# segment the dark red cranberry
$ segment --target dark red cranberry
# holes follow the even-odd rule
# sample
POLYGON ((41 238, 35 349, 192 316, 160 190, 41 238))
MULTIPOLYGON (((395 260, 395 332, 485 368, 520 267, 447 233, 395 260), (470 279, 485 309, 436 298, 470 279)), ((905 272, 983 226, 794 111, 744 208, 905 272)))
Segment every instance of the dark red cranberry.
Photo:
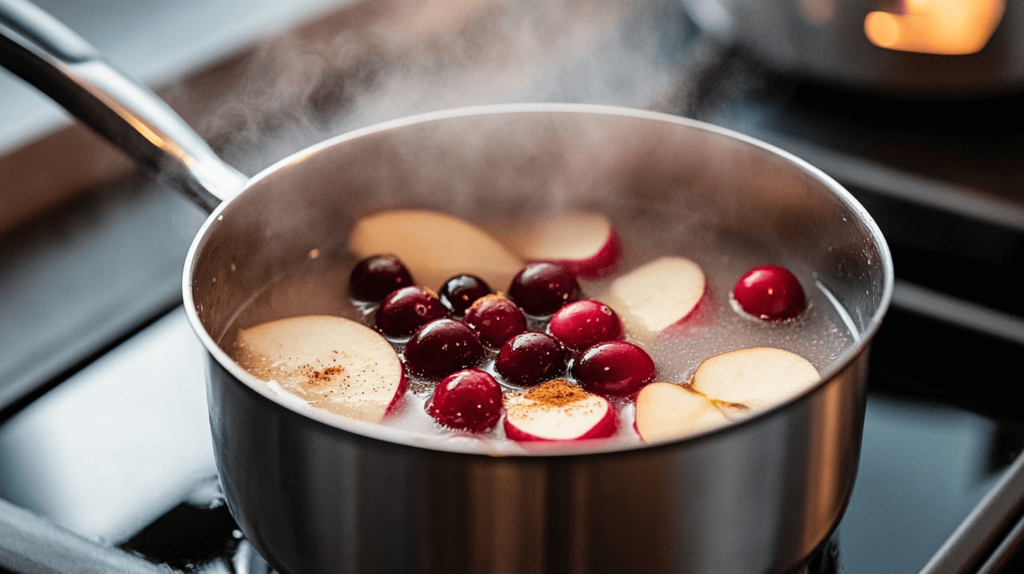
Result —
POLYGON ((794 318, 804 310, 806 304, 804 291, 798 280, 787 268, 771 265, 757 267, 747 272, 736 284, 733 291, 733 298, 746 313, 766 321, 780 321, 794 318))
POLYGON ((375 319, 377 329, 387 336, 394 338, 404 337, 409 335, 419 327, 433 320, 447 316, 447 310, 432 291, 418 286, 408 286, 392 292, 382 301, 377 311, 375 319))
POLYGON ((527 313, 536 316, 545 316, 550 315, 566 304, 578 299, 580 289, 575 277, 567 267, 559 263, 549 262, 534 262, 529 264, 514 277, 509 289, 509 297, 527 313))
POLYGON ((483 432, 494 428, 502 413, 503 395, 501 387, 490 374, 478 369, 467 369, 453 373, 441 381, 436 387, 427 409, 428 413, 441 425, 454 429, 475 432, 483 432))
POLYGON ((571 374, 582 387, 593 393, 607 395, 628 395, 637 391, 654 378, 656 369, 653 361, 646 351, 634 344, 623 341, 611 341, 597 344, 586 349, 579 357, 571 369, 571 374))
POLYGON ((491 294, 491 289, 483 280, 475 276, 463 274, 453 277, 446 281, 439 291, 439 297, 442 303, 458 316, 464 315, 471 305, 481 297, 491 294))
POLYGON ((476 301, 466 313, 465 322, 476 330, 483 344, 490 348, 499 349, 512 337, 526 331, 526 321, 522 312, 516 304, 501 294, 484 296, 476 301))
POLYGON ((612 309, 599 301, 589 300, 581 300, 569 304, 557 311, 551 319, 547 330, 565 346, 575 351, 580 351, 602 342, 620 340, 624 337, 623 327, 620 319, 612 309))
POLYGON ((353 298, 362 301, 379 302, 392 292, 400 288, 415 284, 410 273, 403 263, 397 257, 390 255, 375 255, 359 261, 351 272, 349 280, 349 291, 353 298))
POLYGON ((443 377, 459 370, 475 366, 484 358, 484 350, 474 330, 462 322, 446 318, 435 320, 424 325, 414 332, 405 347, 404 354, 406 364, 413 373, 426 377, 443 377))
POLYGON ((564 375, 568 354, 562 345, 549 334, 537 332, 526 332, 509 339, 502 347, 495 362, 495 371, 511 384, 521 386, 530 386, 564 375))

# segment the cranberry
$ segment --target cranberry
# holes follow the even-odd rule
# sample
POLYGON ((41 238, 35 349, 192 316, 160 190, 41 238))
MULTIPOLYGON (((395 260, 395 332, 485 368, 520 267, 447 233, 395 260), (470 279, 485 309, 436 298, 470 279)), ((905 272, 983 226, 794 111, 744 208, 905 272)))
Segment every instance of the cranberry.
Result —
POLYGON ((477 365, 484 358, 484 350, 475 332, 472 328, 459 321, 445 318, 427 323, 414 332, 404 349, 405 361, 411 371, 416 374, 427 377, 443 377, 456 371, 477 365))
POLYGON ((447 310, 432 291, 418 286, 409 286, 394 291, 384 298, 377 312, 375 320, 377 329, 387 336, 394 338, 404 337, 410 334, 422 325, 439 318, 446 316, 447 310))
POLYGON ((509 289, 509 297, 527 313, 536 316, 545 316, 550 315, 566 304, 578 299, 580 290, 576 278, 566 266, 556 262, 534 262, 529 264, 514 277, 509 289))
POLYGON ((349 280, 349 289, 351 296, 360 301, 378 302, 397 289, 415 284, 406 266, 397 257, 390 255, 376 255, 360 260, 351 272, 349 280))
POLYGON ((800 314, 805 309, 805 294, 797 278, 788 270, 782 267, 770 265, 756 267, 747 272, 736 284, 733 291, 733 298, 745 312, 763 320, 774 321, 788 320, 800 314))
POLYGON ((509 339, 502 347, 495 362, 495 370, 509 383, 522 386, 530 386, 564 374, 567 358, 567 354, 563 346, 554 338, 548 334, 537 332, 526 332, 509 339))
POLYGON ((567 347, 578 352, 601 342, 620 340, 624 337, 623 327, 620 319, 612 309, 599 301, 583 300, 571 303, 557 311, 551 319, 548 328, 549 333, 567 347))
POLYGON ((637 391, 654 378, 656 370, 653 360, 643 349, 631 343, 620 341, 611 341, 597 344, 585 350, 573 366, 571 370, 573 376, 581 386, 593 393, 608 395, 627 395, 637 391))
POLYGON ((465 322, 477 331, 484 345, 491 348, 500 348, 512 337, 526 331, 526 320, 518 306, 502 294, 483 296, 473 304, 466 313, 465 322))
POLYGON ((491 293, 490 287, 481 279, 472 275, 463 274, 453 277, 446 281, 439 291, 439 297, 442 303, 454 313, 460 316, 466 313, 467 309, 478 299, 491 293))
POLYGON ((439 424, 454 429, 475 432, 483 432, 494 428, 502 413, 503 395, 501 387, 490 374, 478 369, 467 369, 453 373, 441 381, 436 387, 432 398, 428 406, 428 412, 439 424))

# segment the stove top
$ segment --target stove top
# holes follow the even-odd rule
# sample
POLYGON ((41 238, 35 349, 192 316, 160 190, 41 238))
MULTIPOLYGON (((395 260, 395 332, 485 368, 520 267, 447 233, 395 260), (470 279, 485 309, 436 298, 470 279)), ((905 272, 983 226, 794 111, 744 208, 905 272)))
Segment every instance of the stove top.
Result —
MULTIPOLYGON (((0 426, 0 520, 0 533, 18 542, 14 549, 47 555, 47 565, 66 572, 84 560, 100 572, 117 565, 132 573, 152 571, 150 562, 189 572, 263 572, 268 569, 237 529, 220 495, 206 414, 202 350, 179 306, 24 408, 0 426), (51 551, 69 548, 68 538, 95 545, 84 558, 78 551, 55 559, 51 551)), ((852 498, 835 534, 808 566, 806 572, 919 572, 966 518, 1008 473, 1024 446, 1024 423, 965 408, 920 392, 912 392, 879 361, 873 366, 860 465, 852 498)), ((898 342, 885 338, 875 346, 879 354, 898 342)), ((26 563, 18 572, 37 572, 38 564, 26 563)), ((903 334, 886 330, 886 336, 903 334)))
MULTIPOLYGON (((538 99, 631 105, 704 119, 767 140, 815 164, 847 186, 876 218, 893 251, 898 281, 893 306, 873 345, 864 438, 855 490, 836 532, 800 572, 1011 572, 1020 565, 1015 546, 1024 538, 1024 418, 1007 396, 1005 373, 1014 372, 1024 346, 1024 309, 1009 277, 1024 258, 1024 193, 1017 185, 1024 161, 1020 126, 1004 111, 1017 108, 1022 96, 963 102, 914 102, 847 93, 770 73, 750 58, 702 38, 673 2, 635 13, 623 8, 600 34, 576 32, 571 42, 549 29, 549 41, 580 49, 522 84, 503 86, 494 78, 456 95, 441 84, 462 85, 488 70, 494 54, 474 56, 466 67, 452 66, 450 45, 439 46, 429 31, 417 28, 426 54, 408 55, 409 45, 335 61, 301 97, 312 116, 297 117, 277 106, 255 119, 220 106, 261 70, 277 70, 290 60, 276 51, 296 39, 276 39, 187 80, 170 95, 186 106, 215 79, 225 92, 191 111, 218 117, 202 134, 248 173, 328 135, 415 111, 490 102, 538 99), (625 83, 633 87, 615 92, 583 90, 571 81, 582 72, 601 73, 601 86, 625 83), (623 42, 654 22, 662 22, 661 34, 636 47, 623 42), (632 64, 614 75, 601 67, 611 58, 632 64), (391 105, 363 103, 368 93, 391 105), (410 84, 421 91, 396 98, 410 84)), ((235 525, 219 493, 206 413, 202 350, 180 308, 180 273, 188 244, 205 216, 175 192, 141 174, 99 190, 0 240, 0 506, 0 572, 269 572, 235 525)), ((333 22, 366 22, 365 6, 355 5, 327 18, 333 22)))

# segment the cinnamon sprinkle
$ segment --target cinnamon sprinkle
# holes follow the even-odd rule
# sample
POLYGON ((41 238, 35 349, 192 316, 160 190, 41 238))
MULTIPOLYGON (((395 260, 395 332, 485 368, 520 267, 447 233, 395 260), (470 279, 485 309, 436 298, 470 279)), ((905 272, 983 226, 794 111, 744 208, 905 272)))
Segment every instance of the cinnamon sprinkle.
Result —
POLYGON ((319 371, 317 370, 313 370, 312 367, 307 367, 309 370, 304 373, 307 378, 307 383, 311 386, 315 386, 324 383, 330 382, 334 376, 339 375, 345 372, 344 366, 331 366, 319 371))
POLYGON ((562 407, 588 398, 588 393, 581 388, 563 379, 554 379, 524 392, 524 398, 536 402, 539 406, 554 407, 562 407))
POLYGON ((588 412, 592 409, 588 400, 592 396, 579 387, 563 379, 555 379, 522 392, 513 394, 506 398, 505 405, 508 417, 514 419, 530 419, 541 412, 560 411, 566 416, 570 417, 577 413, 588 412), (581 408, 586 410, 581 412, 581 408))
POLYGON ((499 291, 499 292, 492 294, 485 295, 477 299, 471 304, 469 308, 472 309, 482 306, 485 302, 502 300, 507 298, 503 293, 499 291))

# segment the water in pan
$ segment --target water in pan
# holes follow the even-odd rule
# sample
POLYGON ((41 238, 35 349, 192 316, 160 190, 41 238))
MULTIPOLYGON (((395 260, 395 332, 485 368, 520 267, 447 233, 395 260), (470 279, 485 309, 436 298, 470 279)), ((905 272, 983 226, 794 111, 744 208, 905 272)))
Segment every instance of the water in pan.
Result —
MULTIPOLYGON (((859 339, 846 313, 817 278, 817 273, 767 241, 757 241, 745 236, 718 231, 708 235, 706 228, 687 230, 684 225, 667 233, 652 233, 640 219, 627 218, 613 222, 622 239, 623 253, 618 274, 602 281, 580 281, 584 298, 599 298, 614 278, 662 255, 679 255, 696 261, 705 272, 712 298, 711 320, 704 326, 677 336, 640 337, 629 333, 626 338, 641 345, 650 353, 658 368, 657 381, 686 382, 703 359, 728 351, 752 347, 776 347, 793 352, 809 360, 820 372, 827 368, 859 339), (775 323, 761 321, 738 312, 729 297, 734 284, 748 269, 765 263, 789 267, 803 283, 808 301, 806 310, 794 320, 775 323)), ((354 319, 372 327, 374 308, 355 304, 348 295, 347 280, 357 258, 341 249, 324 250, 342 254, 331 258, 318 251, 310 252, 302 265, 265 287, 238 313, 235 325, 228 329, 227 349, 238 328, 246 328, 273 319, 310 314, 329 314, 354 319)), ((424 410, 437 381, 412 378, 401 415, 387 422, 413 433, 463 438, 467 435, 440 428, 424 410)), ((620 418, 620 429, 614 440, 632 443, 640 441, 633 429, 634 407, 631 399, 614 399, 620 418)), ((505 436, 501 426, 484 437, 501 441, 505 436)), ((493 351, 480 367, 493 373, 493 351)), ((494 290, 507 291, 507 286, 492 286, 494 290)), ((437 291, 440 285, 425 285, 437 291)), ((518 390, 509 385, 506 392, 518 390)), ((403 350, 400 342, 395 350, 403 350)))

